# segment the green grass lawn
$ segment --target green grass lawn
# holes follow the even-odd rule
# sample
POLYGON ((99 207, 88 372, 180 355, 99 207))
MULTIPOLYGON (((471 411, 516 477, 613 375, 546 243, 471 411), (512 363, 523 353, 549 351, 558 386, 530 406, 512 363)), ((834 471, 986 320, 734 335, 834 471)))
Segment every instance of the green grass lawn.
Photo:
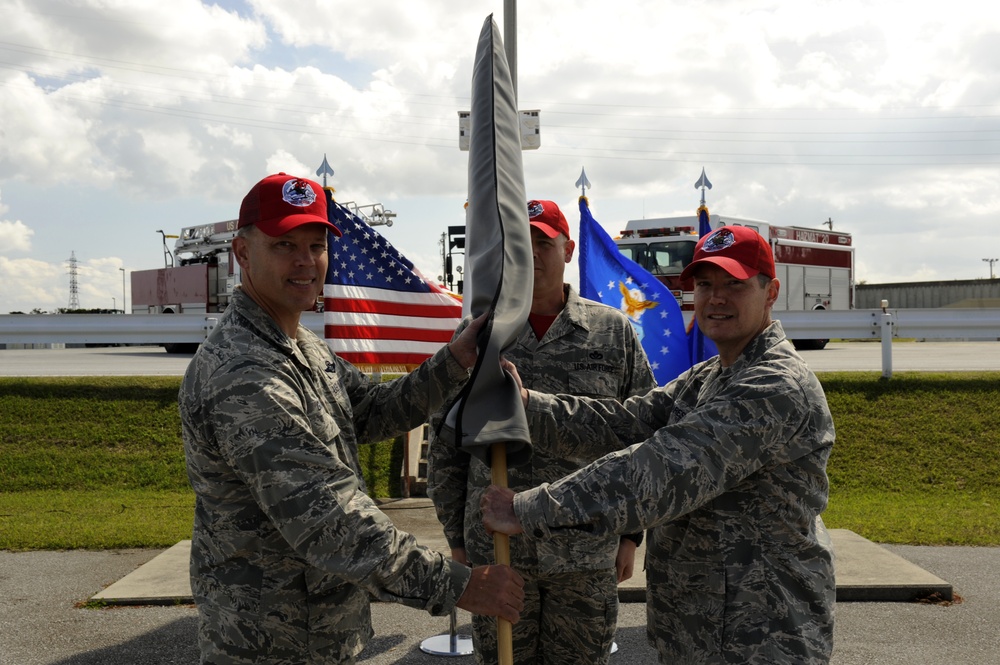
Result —
MULTIPOLYGON (((97 378, 0 378, 0 549, 167 547, 190 535, 194 500, 186 476, 176 401, 179 377, 106 377, 97 378)), ((837 441, 828 468, 831 484, 830 506, 824 517, 830 528, 848 528, 878 543, 1000 545, 1000 376, 996 373, 896 373, 889 382, 874 373, 821 373, 837 429, 837 441)), ((378 497, 398 496, 402 439, 361 446, 359 454, 370 493, 378 497)))

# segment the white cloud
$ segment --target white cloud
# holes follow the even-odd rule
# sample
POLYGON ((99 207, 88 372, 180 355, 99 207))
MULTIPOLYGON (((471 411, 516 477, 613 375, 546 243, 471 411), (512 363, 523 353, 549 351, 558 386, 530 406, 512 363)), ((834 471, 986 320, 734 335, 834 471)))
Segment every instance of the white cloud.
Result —
MULTIPOLYGON (((875 0, 824 1, 731 0, 711 5, 636 0, 610 12, 605 3, 541 0, 520 5, 518 16, 518 89, 521 107, 542 110, 542 149, 523 155, 528 196, 555 199, 575 218, 573 183, 584 165, 593 184, 591 206, 600 222, 614 232, 634 217, 694 213, 700 193, 692 187, 703 165, 716 186, 707 197, 712 212, 813 226, 829 218, 855 235, 859 277, 889 281, 934 273, 943 278, 980 276, 981 256, 1000 255, 993 231, 999 207, 995 106, 1000 90, 1000 16, 969 0, 938 4, 875 0), (914 228, 936 234, 917 243, 914 228)), ((175 233, 184 226, 235 217, 243 195, 257 179, 279 170, 312 177, 325 152, 333 168, 338 201, 382 202, 399 214, 387 236, 429 274, 440 272, 437 239, 448 224, 463 224, 468 155, 457 150, 457 111, 468 109, 472 62, 480 27, 491 10, 502 29, 504 17, 496 3, 370 2, 226 3, 252 9, 245 14, 192 0, 168 3, 38 0, 6 14, 0 29, 0 117, 0 184, 7 194, 0 217, 0 251, 27 253, 37 264, 17 264, 18 270, 52 275, 15 289, 11 257, 0 297, 0 309, 64 306, 69 294, 65 260, 74 249, 80 257, 114 257, 132 269, 162 266, 156 230, 175 233)), ((122 290, 112 262, 102 267, 81 259, 88 272, 80 296, 106 307, 122 290)))
POLYGON ((28 312, 36 308, 51 312, 58 308, 68 306, 68 282, 59 290, 58 283, 62 276, 59 267, 30 258, 10 259, 0 255, 0 313, 6 314, 15 311, 28 312), (58 293, 65 294, 57 299, 58 293))
MULTIPOLYGON (((0 218, 0 253, 17 252, 27 252, 31 250, 31 241, 34 231, 31 229, 20 220, 8 220, 0 218)), ((5 215, 10 208, 0 200, 0 216, 5 215)))
POLYGON ((0 252, 10 252, 14 251, 23 252, 31 251, 31 237, 34 232, 19 220, 12 221, 4 220, 0 220, 0 252))

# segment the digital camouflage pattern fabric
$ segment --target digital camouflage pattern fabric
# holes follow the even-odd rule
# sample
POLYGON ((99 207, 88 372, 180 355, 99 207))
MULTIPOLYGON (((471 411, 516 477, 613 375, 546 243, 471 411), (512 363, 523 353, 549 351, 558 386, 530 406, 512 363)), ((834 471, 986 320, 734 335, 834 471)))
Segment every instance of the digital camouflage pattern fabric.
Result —
POLYGON ((411 535, 398 531, 366 494, 358 463, 357 444, 388 438, 422 424, 467 377, 446 347, 408 376, 379 385, 333 354, 324 342, 301 325, 291 340, 251 298, 237 289, 226 312, 190 364, 182 383, 179 398, 188 474, 197 497, 190 566, 192 591, 199 611, 199 642, 204 663, 290 665, 351 662, 372 636, 369 595, 441 614, 451 611, 471 577, 469 569, 417 544, 411 535))
MULTIPOLYGON (((546 663, 601 663, 600 653, 608 654, 617 616, 617 587, 614 569, 619 537, 609 533, 597 535, 575 531, 562 533, 544 541, 511 538, 511 564, 525 579, 525 610, 519 623, 513 626, 515 662, 534 662, 541 631, 546 663), (569 624, 552 626, 539 599, 539 584, 545 588, 545 602, 568 610, 561 619, 569 624), (558 659, 552 639, 559 638, 566 660, 558 659)), ((621 400, 644 393, 656 385, 645 354, 628 319, 616 309, 582 298, 567 284, 565 306, 540 341, 528 323, 504 357, 513 362, 525 386, 540 390, 621 400)), ((457 448, 448 436, 432 437, 428 455, 428 490, 451 547, 464 547, 471 565, 493 564, 493 539, 484 529, 478 501, 492 480, 488 463, 457 448)), ((518 491, 559 479, 618 447, 616 441, 594 439, 582 455, 563 456, 549 450, 555 445, 539 445, 538 431, 531 431, 535 446, 527 463, 508 466, 509 486, 518 491)), ((479 662, 495 662, 495 622, 488 618, 473 618, 475 647, 479 662)), ((435 432, 443 414, 437 414, 430 423, 435 432)))
POLYGON ((647 528, 648 635, 665 663, 716 663, 827 664, 832 652, 835 593, 833 557, 820 516, 828 501, 827 461, 834 443, 834 426, 822 387, 788 341, 777 321, 750 342, 733 366, 722 368, 717 357, 698 365, 668 385, 622 403, 530 393, 528 415, 539 442, 557 442, 557 452, 582 456, 593 452, 594 442, 612 440, 625 449, 607 456, 567 478, 517 495, 513 506, 528 539, 542 541, 582 531, 597 534, 630 532, 647 528))

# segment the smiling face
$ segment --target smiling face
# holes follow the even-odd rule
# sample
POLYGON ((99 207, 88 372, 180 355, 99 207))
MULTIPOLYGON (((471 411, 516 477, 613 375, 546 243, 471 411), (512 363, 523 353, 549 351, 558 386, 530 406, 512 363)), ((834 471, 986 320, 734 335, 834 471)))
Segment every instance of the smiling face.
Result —
POLYGON ((717 346, 723 366, 731 365, 750 341, 771 323, 770 312, 779 292, 780 284, 775 278, 762 285, 758 275, 741 281, 716 265, 706 263, 698 266, 694 274, 694 300, 695 316, 699 327, 717 346))
POLYGON ((241 267, 243 290, 269 314, 287 335, 294 337, 302 312, 313 308, 322 291, 328 265, 327 242, 327 227, 319 223, 309 223, 297 227, 284 235, 272 237, 253 227, 245 234, 233 239, 233 251, 241 267))

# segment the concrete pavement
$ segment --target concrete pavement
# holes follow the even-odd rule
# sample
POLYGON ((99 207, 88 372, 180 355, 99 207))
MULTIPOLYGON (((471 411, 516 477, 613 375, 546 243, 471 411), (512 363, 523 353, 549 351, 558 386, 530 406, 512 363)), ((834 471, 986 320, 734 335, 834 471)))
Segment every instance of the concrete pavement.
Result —
MULTIPOLYGON (((199 661, 196 642, 197 612, 191 604, 99 607, 86 601, 97 593, 127 579, 163 554, 159 551, 138 549, 108 551, 0 552, 0 665, 194 665, 199 661)), ((838 580, 843 584, 845 575, 862 579, 851 572, 850 550, 864 563, 869 556, 888 555, 880 568, 886 571, 888 563, 901 561, 954 586, 955 602, 839 602, 836 609, 835 646, 831 665, 975 665, 1000 663, 1000 547, 926 547, 871 544, 855 549, 841 537, 851 532, 833 532, 839 565, 838 580)), ((440 656, 427 655, 419 649, 425 639, 448 631, 448 617, 431 617, 420 611, 390 603, 376 603, 371 609, 376 636, 358 660, 361 665, 430 665, 443 662, 440 656)), ((645 640, 646 604, 626 601, 621 605, 615 641, 619 647, 610 664, 657 665, 658 659, 645 640)), ((400 501, 393 519, 401 523, 429 512, 400 501)), ((458 611, 458 633, 469 633, 469 615, 458 611)), ((475 657, 445 658, 449 664, 472 665, 475 657)), ((186 587, 186 573, 168 577, 186 587)), ((183 545, 173 553, 185 557, 183 545)), ((186 568, 186 560, 172 566, 186 568)))
MULTIPOLYGON (((952 600, 952 585, 901 557, 847 530, 830 530, 836 558, 837 601, 907 601, 931 597, 952 600)), ((113 605, 135 605, 192 603, 188 574, 189 541, 182 541, 94 595, 92 600, 113 605)), ((424 497, 383 502, 382 508, 398 528, 415 536, 420 543, 446 553, 448 548, 430 501, 424 497)), ((639 563, 633 577, 619 586, 619 598, 622 603, 645 602, 646 574, 639 563)), ((637 562, 644 561, 644 544, 637 553, 637 562)))

